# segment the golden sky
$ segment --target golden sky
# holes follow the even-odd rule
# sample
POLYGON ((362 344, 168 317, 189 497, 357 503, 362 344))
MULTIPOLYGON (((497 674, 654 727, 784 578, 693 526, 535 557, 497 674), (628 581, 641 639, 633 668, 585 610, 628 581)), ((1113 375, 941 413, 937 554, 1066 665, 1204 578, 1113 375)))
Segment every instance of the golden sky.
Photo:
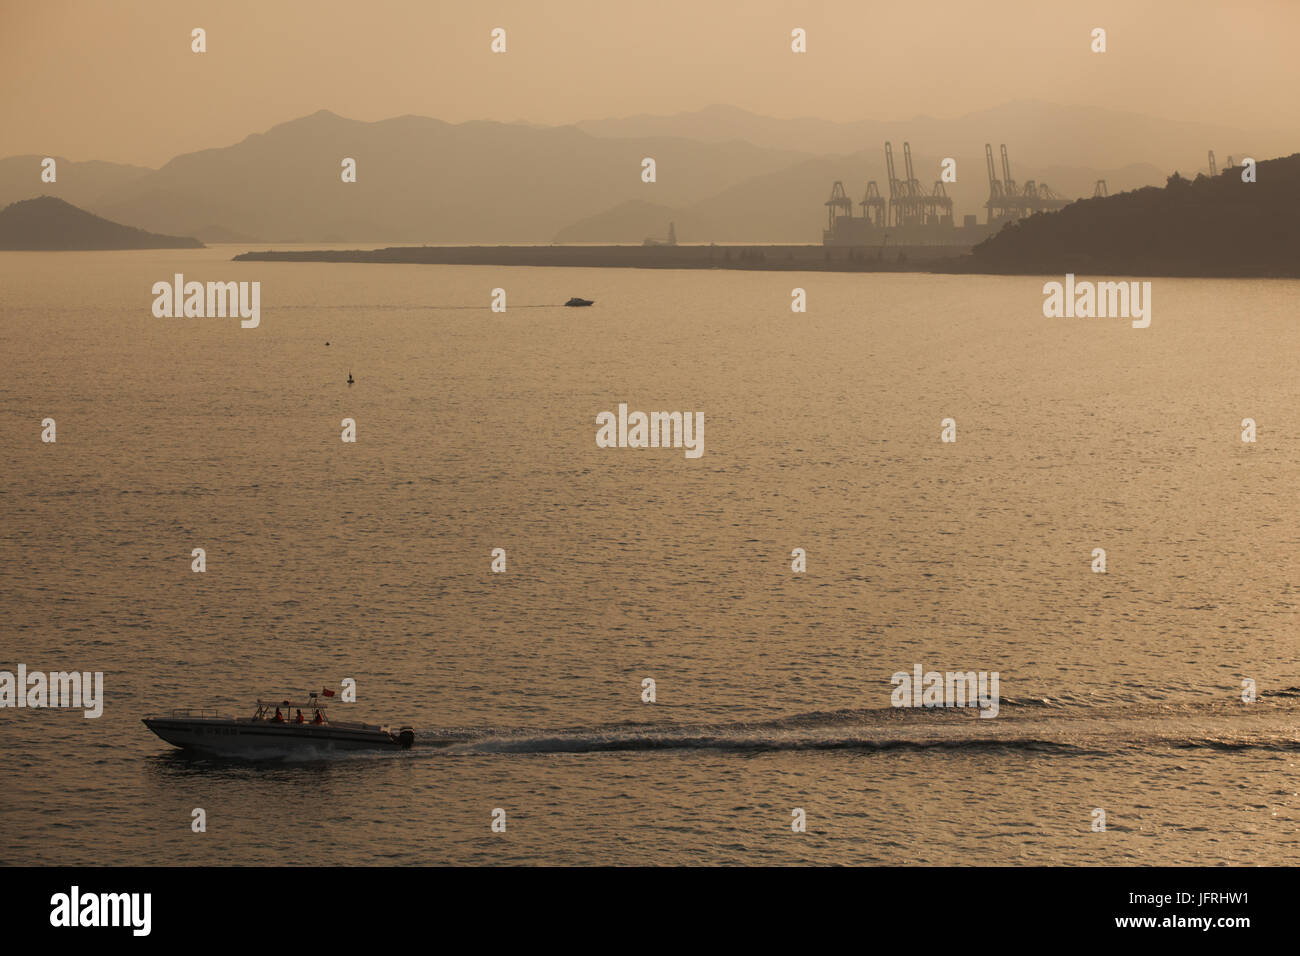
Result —
POLYGON ((28 153, 157 165, 184 151, 231 144, 278 123, 323 109, 366 121, 413 113, 455 122, 485 119, 553 124, 639 113, 674 113, 721 102, 777 117, 810 116, 841 120, 955 116, 1018 99, 1098 106, 1264 131, 1300 126, 1300 0, 933 0, 929 2, 726 0, 528 0, 521 2, 457 0, 0 0, 0 156, 28 153), (1090 53, 1090 32, 1098 26, 1108 29, 1108 53, 1090 53), (808 54, 790 53, 790 30, 808 30, 808 54), (206 28, 208 51, 200 56, 189 49, 192 28, 206 28), (507 29, 508 53, 490 53, 490 30, 507 29))

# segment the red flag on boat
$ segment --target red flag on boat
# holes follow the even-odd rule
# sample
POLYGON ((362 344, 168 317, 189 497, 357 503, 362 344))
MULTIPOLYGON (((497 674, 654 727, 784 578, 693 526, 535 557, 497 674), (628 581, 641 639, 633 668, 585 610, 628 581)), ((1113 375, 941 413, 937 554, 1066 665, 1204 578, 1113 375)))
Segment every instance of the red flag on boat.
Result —
POLYGON ((322 691, 322 696, 327 697, 331 697, 335 696, 335 692, 325 687, 322 691))

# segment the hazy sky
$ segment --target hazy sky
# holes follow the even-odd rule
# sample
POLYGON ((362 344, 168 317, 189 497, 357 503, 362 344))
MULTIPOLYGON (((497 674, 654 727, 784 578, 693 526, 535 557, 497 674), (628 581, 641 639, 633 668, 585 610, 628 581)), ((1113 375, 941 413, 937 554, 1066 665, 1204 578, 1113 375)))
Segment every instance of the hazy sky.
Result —
POLYGON ((365 121, 412 113, 458 122, 473 118, 553 124, 638 113, 674 113, 720 102, 775 116, 813 116, 842 120, 954 116, 1019 99, 1093 105, 1260 130, 1300 126, 1300 0, 935 0, 924 2, 725 0, 527 0, 523 3, 462 0, 0 0, 0 156, 28 153, 159 165, 179 153, 236 142, 251 133, 324 108, 365 121), (1108 29, 1109 52, 1091 54, 1089 32, 1099 26, 1108 29), (507 29, 508 53, 491 54, 489 33, 494 26, 507 29), (808 30, 808 54, 790 53, 790 30, 808 30), (208 52, 190 52, 193 27, 207 29, 208 52))

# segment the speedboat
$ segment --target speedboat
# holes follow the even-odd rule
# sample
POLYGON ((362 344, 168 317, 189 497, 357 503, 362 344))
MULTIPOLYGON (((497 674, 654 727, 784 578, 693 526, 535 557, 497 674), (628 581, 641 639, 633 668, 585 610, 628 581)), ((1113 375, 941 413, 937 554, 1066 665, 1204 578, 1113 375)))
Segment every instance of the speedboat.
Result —
POLYGON ((594 304, 594 300, 589 300, 578 297, 571 297, 564 305, 568 307, 575 307, 590 306, 594 304))
POLYGON ((187 708, 142 718, 143 723, 161 739, 180 748, 225 756, 276 756, 376 749, 409 749, 414 743, 414 730, 409 726, 402 726, 394 733, 390 726, 331 720, 326 717, 326 704, 313 692, 305 705, 285 700, 279 702, 258 700, 252 717, 223 717, 213 711, 187 708))

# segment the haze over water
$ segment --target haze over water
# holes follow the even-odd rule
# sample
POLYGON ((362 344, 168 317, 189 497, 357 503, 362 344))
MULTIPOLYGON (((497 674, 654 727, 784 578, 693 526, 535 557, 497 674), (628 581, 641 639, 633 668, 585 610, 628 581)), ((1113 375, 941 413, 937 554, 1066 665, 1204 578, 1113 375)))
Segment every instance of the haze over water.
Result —
POLYGON ((0 483, 0 669, 103 670, 107 702, 98 721, 69 710, 0 711, 0 863, 1297 863, 1297 729, 1295 464, 1300 450, 1292 283, 1155 279, 1150 329, 1119 319, 1043 319, 1041 278, 231 263, 232 246, 190 251, 0 255, 0 441, 8 459, 0 483), (264 764, 182 759, 139 723, 146 713, 194 703, 245 716, 258 696, 300 695, 355 677, 359 699, 339 716, 414 723, 420 743, 408 753, 264 764), (189 280, 261 281, 261 327, 243 331, 237 319, 154 319, 150 287, 179 271, 189 280), (890 709, 891 673, 928 669, 1001 672, 1001 714, 890 709), (704 411, 706 451, 597 449, 595 416, 623 402, 632 409, 704 411), (808 289, 809 313, 790 313, 791 287, 808 289), (487 310, 492 288, 509 290, 505 315, 487 310), (790 833, 791 808, 807 809, 808 834, 790 833), (957 419, 958 443, 939 443, 942 418, 957 419), (208 833, 189 832, 192 808, 207 809, 208 833), (508 810, 508 833, 488 831, 494 807, 508 810), (791 574, 791 549, 807 549, 808 573, 791 574), (507 549, 508 572, 488 572, 494 547, 507 549), (40 442, 42 418, 57 419, 58 443, 40 442), (1256 445, 1239 440, 1244 417, 1260 423, 1256 445), (640 703, 642 678, 656 679, 658 703, 640 703), (571 294, 596 299, 593 309, 557 308, 571 294), (357 444, 340 442, 342 418, 357 420, 357 444), (1260 701, 1239 702, 1245 677, 1258 681, 1260 701), (1094 547, 1107 549, 1107 574, 1090 572, 1094 547), (189 570, 194 547, 207 549, 207 573, 189 570), (1107 810, 1108 832, 1089 832, 1095 807, 1107 810))

